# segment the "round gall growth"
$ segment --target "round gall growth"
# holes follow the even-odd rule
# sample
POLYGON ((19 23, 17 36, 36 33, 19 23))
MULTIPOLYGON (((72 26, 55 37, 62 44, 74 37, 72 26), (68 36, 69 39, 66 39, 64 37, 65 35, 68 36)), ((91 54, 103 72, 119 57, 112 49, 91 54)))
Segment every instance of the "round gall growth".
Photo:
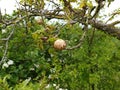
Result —
POLYGON ((54 48, 60 50, 61 50, 65 49, 66 45, 66 42, 62 39, 57 39, 54 43, 54 48))
POLYGON ((40 18, 40 20, 37 20, 37 22, 39 25, 43 24, 43 22, 40 18))

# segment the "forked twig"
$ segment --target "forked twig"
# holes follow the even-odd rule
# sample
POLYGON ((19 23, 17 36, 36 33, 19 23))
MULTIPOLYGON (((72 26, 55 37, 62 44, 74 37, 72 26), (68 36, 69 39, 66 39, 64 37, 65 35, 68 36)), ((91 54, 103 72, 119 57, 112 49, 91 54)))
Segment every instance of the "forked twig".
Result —
POLYGON ((79 43, 76 45, 72 47, 68 48, 65 49, 67 50, 72 50, 78 48, 80 48, 85 38, 87 30, 85 30, 80 39, 79 43))

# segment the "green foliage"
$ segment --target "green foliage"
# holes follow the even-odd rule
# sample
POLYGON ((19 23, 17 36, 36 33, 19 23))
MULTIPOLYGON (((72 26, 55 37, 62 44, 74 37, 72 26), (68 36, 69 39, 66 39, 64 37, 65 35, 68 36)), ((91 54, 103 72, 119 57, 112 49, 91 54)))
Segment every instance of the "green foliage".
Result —
MULTIPOLYGON (((26 18, 15 25, 14 29, 15 29, 13 36, 11 37, 9 41, 9 45, 7 55, 7 59, 2 65, 0 69, 0 90, 52 90, 56 90, 60 88, 71 90, 119 90, 120 86, 120 44, 119 46, 120 41, 104 33, 99 31, 92 28, 89 29, 85 38, 83 45, 79 48, 77 48, 73 50, 64 50, 60 51, 53 48, 53 44, 56 39, 59 38, 63 39, 67 42, 67 46, 68 48, 78 44, 80 41, 80 37, 82 36, 83 32, 81 25, 77 24, 72 25, 68 24, 64 25, 64 28, 61 24, 57 24, 46 26, 39 25, 33 17, 31 17, 27 23, 27 28, 25 28, 25 24, 24 20, 26 20, 26 18), (13 60, 13 64, 9 64, 9 60, 13 60), (7 64, 8 64, 8 65, 8 67, 3 65, 7 64), (54 36, 57 34, 57 37, 54 36), (47 37, 47 39, 44 38, 47 37), (59 26, 59 31, 58 29, 59 26)), ((14 27, 10 26, 6 28, 7 33, 1 33, 0 31, 0 38, 6 38, 12 30, 13 28, 14 27)), ((2 58, 4 50, 4 48, 0 48, 0 59, 2 58)), ((6 15, 5 17, 9 19, 13 18, 15 14, 13 14, 13 17, 11 16, 6 15)), ((4 41, 0 41, 0 45, 5 46, 5 42, 4 41)), ((25 1, 30 4, 32 0, 25 1)), ((75 2, 77 0, 70 0, 71 2, 75 2)), ((91 6, 89 2, 87 6, 91 6)), ((47 25, 46 21, 45 24, 47 25)))
POLYGON ((9 77, 10 79, 10 75, 6 75, 6 76, 3 77, 5 78, 1 78, 0 76, 0 90, 12 90, 12 88, 9 88, 9 86, 7 80, 9 77))
MULTIPOLYGON (((48 46, 52 44, 47 45, 43 42, 40 43, 47 47, 42 49, 38 47, 37 48, 35 41, 39 38, 32 37, 33 33, 36 33, 38 28, 41 29, 38 25, 34 26, 34 30, 33 31, 31 26, 30 30, 32 31, 25 33, 25 29, 18 25, 17 26, 14 35, 10 41, 8 54, 8 58, 14 61, 14 64, 9 66, 2 69, 1 68, 1 72, 0 76, 3 78, 7 78, 6 77, 5 75, 9 75, 10 77, 6 79, 1 79, 1 90, 5 90, 3 89, 9 90, 13 87, 13 90, 37 90, 38 88, 45 89, 46 86, 50 84, 51 85, 48 90, 51 88, 51 90, 56 90, 56 87, 52 85, 55 84, 59 86, 59 88, 65 88, 69 90, 88 90, 93 87, 97 90, 101 89, 106 90, 118 90, 120 81, 120 73, 119 69, 120 59, 120 53, 119 51, 120 47, 119 45, 120 41, 119 41, 115 38, 109 36, 99 31, 95 31, 94 37, 92 41, 93 42, 90 42, 91 40, 93 29, 89 30, 87 34, 87 36, 81 48, 77 48, 77 49, 70 51, 68 50, 58 51, 53 48, 48 46)), ((83 31, 82 31, 81 27, 77 24, 76 24, 72 26, 70 25, 66 25, 65 27, 60 29, 60 33, 58 37, 64 39, 67 43, 67 47, 70 47, 77 44, 78 43, 83 31)))

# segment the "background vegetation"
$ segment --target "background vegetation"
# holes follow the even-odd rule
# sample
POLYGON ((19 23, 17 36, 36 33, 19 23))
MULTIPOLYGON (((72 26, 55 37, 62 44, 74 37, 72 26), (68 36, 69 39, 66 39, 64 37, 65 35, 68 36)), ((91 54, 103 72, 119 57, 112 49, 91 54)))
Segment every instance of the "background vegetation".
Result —
MULTIPOLYGON (((52 23, 49 22, 49 18, 45 18, 40 16, 36 18, 36 16, 32 15, 25 17, 26 15, 26 11, 22 12, 19 10, 10 15, 6 14, 2 16, 3 20, 9 20, 11 21, 5 24, 1 22, 0 27, 1 27, 0 34, 0 60, 1 58, 0 65, 0 90, 61 90, 59 89, 68 90, 119 90, 120 86, 120 47, 119 43, 120 43, 119 39, 108 34, 96 28, 91 26, 85 29, 86 23, 84 27, 79 22, 74 24, 68 23, 64 24, 63 21, 60 23, 56 22, 52 23), (67 44, 67 48, 63 50, 58 50, 54 49, 53 45, 54 41, 59 38, 64 39, 67 44), (85 34, 84 39, 80 38, 85 34), (74 48, 77 44, 79 47, 74 48), (38 20, 42 20, 41 24, 38 20), (23 17, 21 18, 16 18, 17 17, 23 17)), ((31 5, 32 0, 21 0, 21 2, 26 2, 31 5)), ((75 2, 78 0, 71 0, 71 2, 75 2)), ((43 0, 37 2, 43 2, 43 0)), ((37 4, 32 4, 35 6, 37 4)))

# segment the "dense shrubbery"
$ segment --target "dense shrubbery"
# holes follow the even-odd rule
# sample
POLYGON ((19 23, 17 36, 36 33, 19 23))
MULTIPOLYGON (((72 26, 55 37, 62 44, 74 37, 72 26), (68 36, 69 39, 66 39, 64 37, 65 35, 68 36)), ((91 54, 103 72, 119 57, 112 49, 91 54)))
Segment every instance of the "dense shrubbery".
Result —
POLYGON ((0 90, 57 90, 61 89, 66 90, 119 90, 120 86, 120 44, 119 46, 120 40, 120 30, 114 25, 120 23, 120 21, 114 22, 110 24, 108 22, 112 20, 118 14, 119 10, 114 12, 110 17, 108 21, 98 21, 102 17, 99 13, 101 9, 103 9, 104 5, 109 7, 109 5, 113 0, 106 0, 106 3, 104 2, 105 0, 94 0, 96 1, 88 0, 57 0, 60 2, 53 2, 56 0, 20 0, 19 4, 19 8, 10 15, 5 14, 5 15, 0 14, 0 90), (57 39, 64 40, 61 48, 57 47, 53 44, 57 39), (58 20, 59 19, 63 20, 63 21, 52 23, 55 21, 49 22, 55 18, 58 20), (72 7, 73 3, 76 3, 77 7, 72 7), (96 6, 92 3, 96 2, 96 6), (111 37, 110 35, 115 36, 111 37))
MULTIPOLYGON (((70 90, 87 90, 94 87, 95 89, 96 90, 102 89, 103 90, 117 90, 120 86, 119 87, 120 79, 120 74, 119 70, 120 66, 119 67, 120 61, 120 50, 119 52, 120 47, 119 45, 120 41, 101 32, 93 29, 93 30, 88 30, 86 39, 81 47, 73 50, 64 50, 60 51, 54 49, 52 44, 47 42, 40 42, 40 43, 35 41, 32 36, 35 31, 37 30, 41 31, 41 27, 34 22, 30 27, 28 33, 25 33, 25 29, 21 27, 23 26, 18 25, 16 26, 14 35, 12 38, 9 43, 8 56, 8 60, 13 60, 14 63, 8 67, 2 66, 1 71, 0 78, 1 76, 0 83, 0 89, 3 90, 13 90, 11 89, 18 90, 36 90, 39 88, 43 89, 44 88, 51 85, 51 89, 55 90, 55 85, 60 88, 64 88, 70 90), (42 45, 41 46, 37 45, 38 43, 42 45), (94 36, 93 34, 94 31, 94 36)), ((70 46, 75 45, 78 43, 83 31, 82 31, 81 27, 77 24, 72 26, 67 25, 63 28, 60 28, 60 33, 58 37, 64 39, 67 43, 67 47, 72 47, 70 46)), ((6 33, 5 34, 1 34, 2 36, 6 35, 6 33)), ((53 39, 51 36, 49 40, 53 39)), ((56 31, 54 29, 53 33, 56 31)), ((1 53, 0 55, 2 55, 2 51, 1 53)), ((61 27, 60 24, 59 27, 61 27)))

